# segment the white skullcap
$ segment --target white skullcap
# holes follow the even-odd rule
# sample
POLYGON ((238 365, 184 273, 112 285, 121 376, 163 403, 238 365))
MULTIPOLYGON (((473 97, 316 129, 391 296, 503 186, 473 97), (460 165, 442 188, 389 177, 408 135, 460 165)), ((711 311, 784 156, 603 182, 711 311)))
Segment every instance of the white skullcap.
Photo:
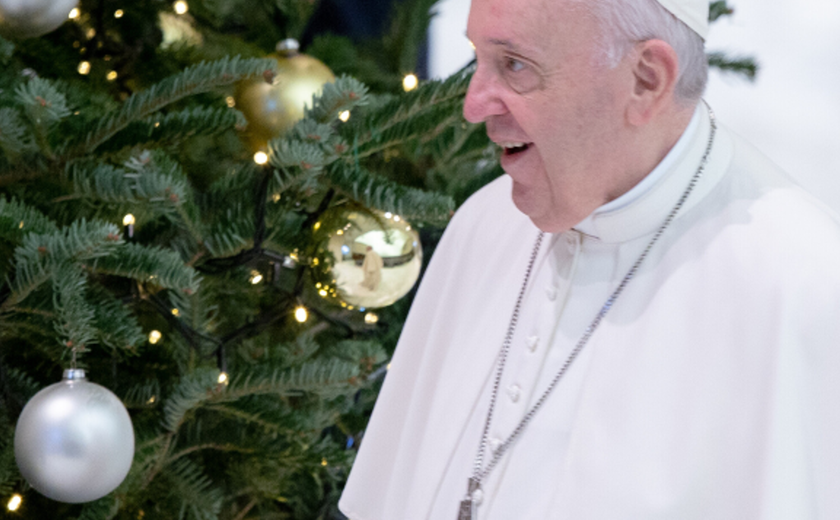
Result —
POLYGON ((680 20, 701 36, 705 40, 707 36, 709 28, 708 18, 709 16, 709 0, 657 0, 660 4, 680 20))

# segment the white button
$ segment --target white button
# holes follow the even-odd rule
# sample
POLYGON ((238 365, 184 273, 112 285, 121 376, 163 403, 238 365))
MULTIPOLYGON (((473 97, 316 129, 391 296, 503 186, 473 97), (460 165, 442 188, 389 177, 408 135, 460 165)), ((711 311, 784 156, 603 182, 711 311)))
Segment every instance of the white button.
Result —
POLYGON ((528 348, 531 352, 535 352, 537 348, 539 341, 539 336, 533 335, 532 336, 528 336, 526 339, 526 343, 528 348))
POLYGON ((495 452, 500 447, 502 443, 501 439, 494 437, 493 437, 489 439, 489 444, 491 452, 495 452))
POLYGON ((512 402, 516 403, 519 399, 521 394, 521 388, 517 384, 513 384, 508 387, 507 391, 508 395, 512 402))
POLYGON ((475 505, 479 505, 482 503, 483 499, 483 491, 480 489, 476 489, 473 493, 471 499, 472 497, 472 500, 475 505))
POLYGON ((555 301, 555 300, 557 296, 557 289, 551 286, 546 289, 546 294, 547 298, 551 301, 555 301))

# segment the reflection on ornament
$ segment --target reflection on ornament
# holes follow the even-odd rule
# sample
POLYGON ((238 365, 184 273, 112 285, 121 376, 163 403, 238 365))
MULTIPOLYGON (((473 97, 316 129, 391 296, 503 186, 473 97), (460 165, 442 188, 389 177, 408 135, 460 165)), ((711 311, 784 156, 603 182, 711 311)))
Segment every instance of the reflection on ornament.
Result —
POLYGON ((334 280, 335 288, 321 289, 322 296, 333 294, 349 305, 370 308, 379 308, 393 303, 409 292, 419 277, 422 261, 422 251, 418 235, 405 221, 398 221, 396 215, 377 213, 378 218, 361 212, 336 209, 327 212, 322 218, 322 222, 340 222, 339 227, 331 231, 319 248, 319 256, 331 258, 331 262, 322 262, 330 279, 334 280))
POLYGON ((378 323, 379 317, 378 319, 378 315, 372 312, 367 312, 364 319, 366 324, 374 324, 378 323))
POLYGON ((80 15, 80 11, 78 8, 74 7, 70 12, 67 17, 72 20, 78 19, 80 15))
POLYGON ((40 36, 52 31, 68 20, 71 10, 77 6, 79 0, 0 0, 0 36, 13 39, 22 39, 40 36))
POLYGON ((277 62, 278 73, 269 84, 263 77, 242 82, 237 86, 235 94, 236 106, 244 115, 248 123, 248 128, 244 135, 252 151, 265 150, 268 141, 284 134, 298 121, 303 118, 305 107, 311 104, 313 95, 320 94, 323 84, 334 81, 335 77, 328 67, 317 59, 298 52, 298 43, 294 40, 285 40, 277 45, 277 54, 271 55, 277 62))
POLYGON ((93 501, 111 492, 124 480, 131 466, 134 454, 134 431, 127 411, 121 401, 106 388, 87 381, 83 370, 65 370, 64 380, 40 391, 25 405, 16 425, 14 444, 16 461, 22 475, 34 489, 51 499, 71 503, 77 503, 93 501))

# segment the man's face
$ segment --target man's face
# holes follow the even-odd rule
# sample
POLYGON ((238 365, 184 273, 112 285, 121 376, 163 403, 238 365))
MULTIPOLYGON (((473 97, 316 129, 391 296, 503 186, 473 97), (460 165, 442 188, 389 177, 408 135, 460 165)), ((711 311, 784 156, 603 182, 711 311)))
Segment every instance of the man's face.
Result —
POLYGON ((468 23, 468 36, 476 48, 477 68, 465 100, 464 115, 471 122, 485 121, 489 138, 504 148, 500 164, 513 180, 513 202, 541 229, 551 232, 564 231, 574 226, 599 206, 621 194, 610 191, 620 173, 619 153, 612 149, 624 121, 618 93, 630 88, 623 64, 613 70, 598 64, 597 23, 588 13, 568 7, 569 0, 473 0, 468 23))

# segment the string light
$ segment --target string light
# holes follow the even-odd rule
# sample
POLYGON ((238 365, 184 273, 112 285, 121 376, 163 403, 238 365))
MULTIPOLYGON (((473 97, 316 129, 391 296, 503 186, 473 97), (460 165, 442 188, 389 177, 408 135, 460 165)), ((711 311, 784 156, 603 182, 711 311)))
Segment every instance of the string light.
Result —
POLYGON ((260 151, 254 154, 254 162, 259 165, 265 165, 268 161, 268 155, 264 152, 260 151))
POLYGON ((96 30, 95 29, 91 27, 86 32, 86 36, 89 40, 90 39, 94 38, 96 34, 96 30))
POLYGON ((136 220, 133 214, 129 213, 124 216, 123 221, 123 225, 125 226, 134 225, 136 221, 136 220))
POLYGON ((189 8, 187 2, 183 0, 179 0, 174 3, 174 9, 177 14, 181 15, 186 14, 189 8))
POLYGON ((22 503, 22 496, 19 494, 14 494, 10 499, 7 505, 7 509, 10 511, 17 511, 22 503))
POLYGON ((171 311, 172 315, 178 317, 180 314, 180 312, 178 308, 173 308, 171 311))
POLYGON ((116 71, 112 70, 107 73, 106 78, 109 81, 113 81, 118 77, 118 73, 116 71))
POLYGON ((148 339, 150 344, 156 344, 161 340, 162 336, 161 332, 157 330, 152 330, 149 334, 148 339))
POLYGON ((256 285, 260 283, 263 279, 262 275, 259 271, 255 270, 251 270, 250 276, 249 280, 251 284, 256 285))
POLYGON ((114 17, 118 19, 123 17, 124 15, 124 11, 121 9, 119 9, 114 12, 114 17))
POLYGON ((156 399, 156 397, 155 396, 151 396, 147 401, 147 405, 148 403, 150 405, 155 403, 156 399))
POLYGON ((24 221, 20 221, 19 225, 19 229, 23 229, 24 227, 24 221))
POLYGON ((338 117, 341 121, 346 123, 350 118, 350 111, 348 110, 344 110, 339 113, 338 117))
POLYGON ((236 106, 236 102, 234 97, 232 96, 227 96, 225 99, 226 103, 228 107, 232 108, 236 106))
POLYGON ((68 14, 68 18, 72 20, 78 19, 80 15, 80 11, 79 9, 74 7, 68 14))
POLYGON ((364 319, 366 324, 375 324, 377 323, 379 319, 378 315, 372 312, 367 312, 364 319))
POLYGON ((326 458, 322 458, 321 464, 324 468, 325 467, 328 465, 328 462, 326 458))
POLYGON ((404 91, 408 92, 417 88, 419 82, 417 77, 415 74, 411 73, 405 76, 403 80, 403 87, 404 91))
POLYGON ((294 314, 295 318, 299 323, 305 323, 308 319, 308 311, 304 306, 300 305, 296 307, 294 314))
POLYGON ((82 75, 86 75, 90 73, 91 67, 91 66, 90 62, 86 61, 81 61, 83 62, 80 62, 77 68, 78 73, 82 75))
POLYGON ((218 383, 226 385, 229 384, 229 378, 227 373, 225 372, 221 372, 218 377, 218 383))

